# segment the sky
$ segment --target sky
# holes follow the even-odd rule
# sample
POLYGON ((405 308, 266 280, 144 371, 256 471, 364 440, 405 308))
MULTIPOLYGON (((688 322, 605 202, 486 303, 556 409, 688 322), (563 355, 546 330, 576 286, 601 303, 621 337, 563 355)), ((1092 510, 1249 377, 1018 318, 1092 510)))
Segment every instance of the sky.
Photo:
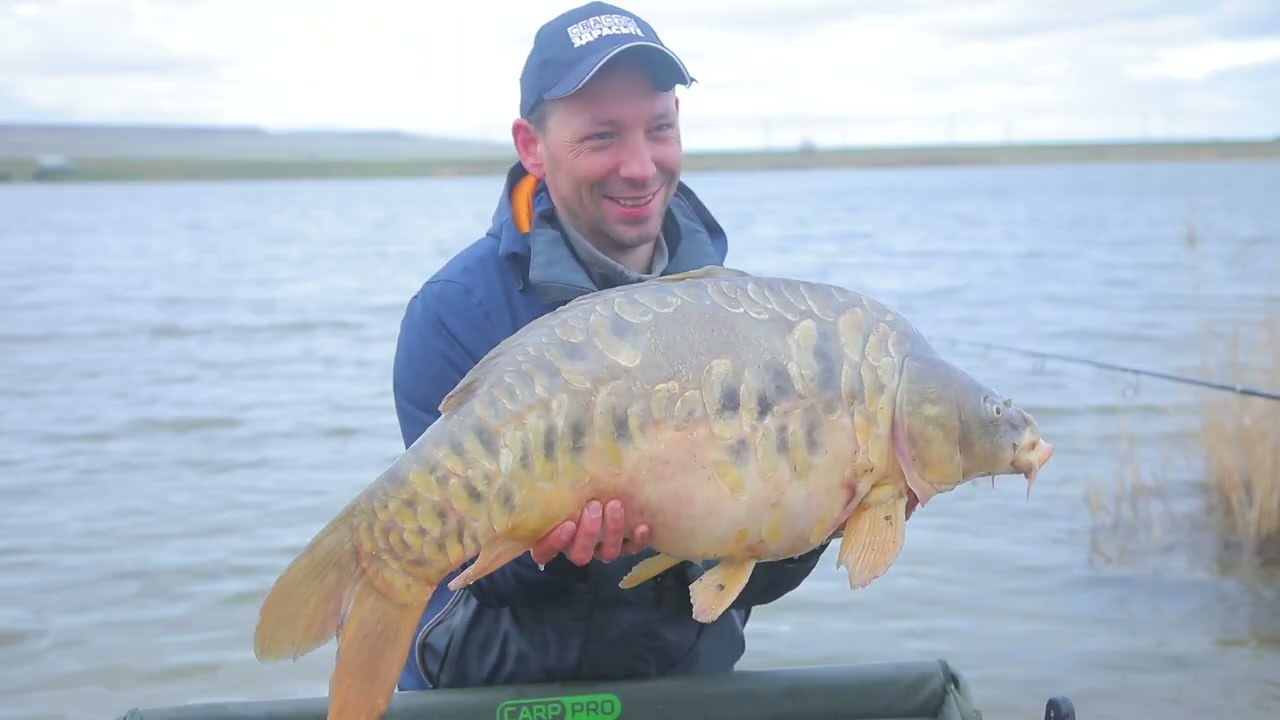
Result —
MULTIPOLYGON (((647 20, 685 62, 698 82, 679 91, 686 148, 790 147, 800 142, 861 145, 1136 138, 1280 137, 1280 3, 1275 0, 1078 0, 1072 4, 1025 0, 647 0, 622 5, 647 20)), ((450 11, 427 0, 0 0, 0 121, 254 125, 274 129, 380 129, 508 142, 517 105, 519 72, 537 26, 572 4, 537 0, 460 2, 450 11)))

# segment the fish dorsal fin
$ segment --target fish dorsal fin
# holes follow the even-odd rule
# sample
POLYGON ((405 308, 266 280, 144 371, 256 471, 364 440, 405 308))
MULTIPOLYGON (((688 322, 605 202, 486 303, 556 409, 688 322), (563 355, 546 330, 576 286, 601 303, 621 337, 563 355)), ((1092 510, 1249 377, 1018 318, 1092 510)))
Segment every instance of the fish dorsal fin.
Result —
POLYGON ((439 413, 445 415, 450 413, 475 393, 477 382, 470 372, 444 396, 438 407, 439 413))
POLYGON ((737 269, 715 265, 707 265, 700 268, 658 277, 645 282, 675 282, 684 280, 704 278, 727 278, 750 277, 750 273, 737 269))
POLYGON ((627 293, 639 288, 655 283, 677 282, 685 280, 705 278, 734 278, 751 276, 747 272, 715 265, 708 265, 696 269, 660 276, 635 283, 621 285, 605 290, 589 292, 571 299, 554 312, 572 311, 584 305, 599 302, 602 296, 611 297, 619 293, 627 293))
POLYGON ((464 375, 460 381, 443 397, 438 407, 440 414, 447 415, 475 394, 479 383, 479 376, 483 373, 483 368, 491 358, 487 355, 464 375))
MULTIPOLYGON (((575 298, 529 325, 544 325, 548 322, 555 322, 565 314, 572 312, 585 305, 599 301, 601 293, 623 292, 648 283, 676 282, 684 280, 707 278, 733 278, 748 277, 752 275, 744 271, 712 264, 695 269, 658 277, 633 285, 626 285, 606 291, 590 292, 575 298)), ((442 400, 438 409, 443 415, 451 412, 475 394, 485 367, 493 362, 493 358, 531 331, 527 325, 500 343, 476 364, 442 400)))
POLYGON ((537 328, 530 322, 498 343, 465 373, 452 390, 443 397, 438 407, 440 414, 448 414, 475 395, 483 379, 488 373, 489 366, 496 364, 502 356, 506 355, 512 347, 520 342, 537 328))

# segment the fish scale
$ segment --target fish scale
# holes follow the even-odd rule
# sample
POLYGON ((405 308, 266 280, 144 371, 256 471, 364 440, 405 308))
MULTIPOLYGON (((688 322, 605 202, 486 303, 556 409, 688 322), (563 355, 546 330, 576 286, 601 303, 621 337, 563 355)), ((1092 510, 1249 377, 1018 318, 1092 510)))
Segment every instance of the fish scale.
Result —
POLYGON ((338 636, 337 662, 330 683, 330 718, 344 720, 382 715, 418 620, 434 587, 471 559, 472 564, 448 583, 456 591, 526 552, 558 524, 575 518, 589 500, 621 499, 630 525, 646 523, 656 555, 637 564, 620 585, 631 588, 684 561, 719 561, 690 587, 691 614, 699 622, 713 622, 742 591, 756 563, 800 555, 840 535, 838 566, 846 569, 851 587, 863 587, 885 572, 902 550, 906 510, 979 475, 1020 473, 1031 482, 1052 451, 1030 416, 939 357, 911 325, 871 298, 835 286, 711 267, 586 295, 520 329, 483 357, 440 404, 441 417, 326 525, 281 575, 263 604, 254 644, 260 660, 299 656, 338 636))

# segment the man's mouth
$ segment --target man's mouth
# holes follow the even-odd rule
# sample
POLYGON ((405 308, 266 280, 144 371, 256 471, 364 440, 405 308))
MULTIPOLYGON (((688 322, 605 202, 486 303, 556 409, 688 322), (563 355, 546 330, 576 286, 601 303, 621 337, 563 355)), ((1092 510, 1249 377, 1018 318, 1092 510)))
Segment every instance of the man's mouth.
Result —
POLYGON ((629 196, 627 197, 606 195, 606 198, 624 207, 631 208, 639 208, 648 205, 657 195, 659 191, 656 190, 649 194, 642 196, 629 196))

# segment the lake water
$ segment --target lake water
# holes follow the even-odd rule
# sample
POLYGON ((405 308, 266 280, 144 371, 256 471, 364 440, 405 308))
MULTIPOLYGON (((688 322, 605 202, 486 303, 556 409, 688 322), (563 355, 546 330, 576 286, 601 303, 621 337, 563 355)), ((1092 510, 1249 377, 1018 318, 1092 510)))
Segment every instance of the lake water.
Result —
MULTIPOLYGON (((134 706, 324 694, 333 644, 294 664, 258 665, 250 645, 258 604, 277 574, 314 532, 401 450, 390 394, 390 366, 403 304, 435 267, 488 226, 499 178, 0 187, 0 718, 108 718, 134 706)), ((1124 470, 1116 443, 1127 434, 1170 475, 1171 508, 1188 524, 1196 518, 1195 392, 1184 386, 1132 377, 941 342, 942 351, 1032 410, 1059 449, 1027 501, 1021 479, 977 482, 933 503, 911 520, 906 550, 890 573, 863 592, 850 593, 830 551, 802 588, 753 617, 743 668, 946 658, 969 677, 988 718, 1039 718, 1047 696, 1070 694, 1083 718, 1264 718, 1280 713, 1280 582, 1217 572, 1196 548, 1193 529, 1170 526, 1171 547, 1100 564, 1091 552, 1095 529, 1084 499, 1090 483, 1114 483, 1124 470)), ((1002 343, 1176 372, 1199 372, 1202 322, 1251 322, 1280 297, 1280 162, 1181 165, 920 169, 696 175, 686 177, 732 233, 731 262, 746 269, 838 282, 894 305, 929 335, 1002 343)))

